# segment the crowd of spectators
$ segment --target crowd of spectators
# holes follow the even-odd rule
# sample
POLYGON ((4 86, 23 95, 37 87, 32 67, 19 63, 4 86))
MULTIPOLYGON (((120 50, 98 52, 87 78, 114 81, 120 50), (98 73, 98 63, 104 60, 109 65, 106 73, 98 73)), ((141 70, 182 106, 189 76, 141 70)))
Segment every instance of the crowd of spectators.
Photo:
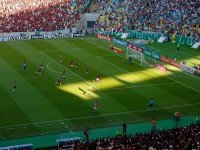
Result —
MULTIPOLYGON (((95 11, 100 14, 100 16, 95 26, 95 27, 116 28, 127 28, 137 30, 167 33, 195 37, 200 35, 200 1, 194 0, 94 0, 95 3, 99 1, 100 7, 95 11)), ((0 32, 15 32, 38 31, 36 30, 45 31, 51 31, 75 27, 77 23, 80 19, 80 15, 87 6, 89 4, 89 0, 28 0, 0 0, 0 32)))
POLYGON ((190 149, 199 149, 200 147, 200 124, 191 124, 190 126, 170 129, 166 130, 157 130, 146 133, 140 133, 133 136, 133 135, 126 136, 126 134, 124 135, 114 137, 100 138, 91 141, 83 142, 79 142, 74 145, 74 149, 84 150, 85 149, 109 150, 114 150, 118 149, 123 150, 130 150, 149 149, 147 150, 154 149, 171 149, 175 150, 190 149))
POLYGON ((100 4, 100 9, 96 11, 101 14, 95 26, 95 27, 116 28, 130 28, 134 30, 138 30, 155 32, 159 32, 173 34, 188 36, 194 37, 199 36, 200 32, 200 1, 194 0, 98 0, 100 4))
POLYGON ((84 9, 85 9, 89 2, 89 0, 34 0, 1 0, 0 3, 0 32, 25 32, 30 31, 28 32, 41 31, 51 31, 75 27, 76 23, 80 20, 80 15, 84 9))

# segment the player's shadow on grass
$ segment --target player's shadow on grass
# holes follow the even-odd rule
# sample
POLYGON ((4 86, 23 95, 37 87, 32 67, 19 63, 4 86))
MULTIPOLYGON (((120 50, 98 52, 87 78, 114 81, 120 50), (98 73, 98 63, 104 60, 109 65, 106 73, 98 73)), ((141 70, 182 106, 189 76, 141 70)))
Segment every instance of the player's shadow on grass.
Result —
POLYGON ((83 92, 83 94, 84 94, 88 93, 82 89, 83 88, 78 87, 79 90, 83 92))

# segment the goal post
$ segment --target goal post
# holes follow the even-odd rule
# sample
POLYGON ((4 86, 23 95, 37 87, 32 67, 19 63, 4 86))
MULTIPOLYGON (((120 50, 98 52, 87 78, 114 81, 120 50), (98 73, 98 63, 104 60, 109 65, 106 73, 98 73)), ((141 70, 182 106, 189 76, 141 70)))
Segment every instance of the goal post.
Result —
POLYGON ((126 49, 126 59, 129 59, 130 57, 134 60, 135 59, 139 61, 141 66, 144 65, 150 66, 151 67, 155 65, 156 63, 156 59, 154 60, 150 59, 149 58, 147 62, 144 55, 145 54, 141 51, 138 51, 132 48, 128 47, 126 49))
POLYGON ((131 48, 127 47, 126 52, 126 59, 129 59, 131 56, 132 59, 136 59, 140 61, 140 65, 142 66, 142 61, 143 53, 135 50, 131 48))

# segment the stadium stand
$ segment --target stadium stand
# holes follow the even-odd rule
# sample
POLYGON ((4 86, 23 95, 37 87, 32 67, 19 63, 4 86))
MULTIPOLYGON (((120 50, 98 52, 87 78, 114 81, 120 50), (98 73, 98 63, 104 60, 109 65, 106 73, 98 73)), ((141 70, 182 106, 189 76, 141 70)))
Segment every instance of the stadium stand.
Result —
POLYGON ((109 28, 127 28, 130 26, 133 30, 137 30, 155 32, 159 32, 186 36, 195 37, 199 36, 200 32, 200 2, 195 0, 122 0, 112 0, 114 1, 106 0, 100 0, 100 9, 96 12, 100 12, 100 17, 94 27, 109 28))
POLYGON ((75 0, 40 0, 41 1, 35 0, 4 0, 0 1, 0 32, 24 32, 47 31, 51 31, 63 29, 67 28, 69 29, 76 26, 76 24, 80 19, 81 11, 82 13, 90 1, 88 0, 81 0, 83 1, 75 0))
MULTIPOLYGON (((174 34, 195 37, 199 36, 200 32, 200 2, 196 0, 117 0, 98 0, 100 6, 99 10, 94 10, 100 14, 99 19, 95 25, 95 27, 112 28, 130 28, 136 30, 174 34)), ((51 31, 75 27, 80 18, 81 13, 84 11, 90 0, 39 0, 0 0, 0 32, 10 32, 45 31, 51 31)), ((198 123, 187 126, 165 130, 156 130, 146 133, 138 133, 135 135, 123 135, 115 137, 99 138, 84 142, 79 139, 66 139, 58 140, 58 147, 62 149, 66 148, 67 146, 74 147, 74 149, 92 149, 105 150, 118 149, 123 150, 146 149, 200 149, 200 125, 198 120, 198 123)), ((29 145, 30 149, 32 149, 33 145, 29 145)), ((198 69, 200 68, 195 65, 198 69)))
POLYGON ((200 124, 191 124, 190 126, 186 126, 178 128, 175 128, 167 130, 159 130, 153 131, 146 133, 138 133, 140 134, 125 136, 127 135, 115 137, 100 138, 93 140, 89 142, 81 142, 77 144, 76 143, 76 148, 79 149, 87 149, 108 150, 114 149, 127 150, 148 149, 172 149, 176 150, 183 149, 199 149, 200 147, 200 124))

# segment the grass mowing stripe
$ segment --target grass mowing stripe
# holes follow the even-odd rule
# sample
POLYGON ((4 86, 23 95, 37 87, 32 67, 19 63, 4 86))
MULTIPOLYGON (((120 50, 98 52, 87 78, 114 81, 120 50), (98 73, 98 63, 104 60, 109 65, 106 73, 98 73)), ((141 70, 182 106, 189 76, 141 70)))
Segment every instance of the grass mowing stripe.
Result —
MULTIPOLYGON (((169 79, 182 85, 187 87, 188 88, 189 88, 199 93, 200 93, 200 91, 194 88, 183 83, 171 78, 167 76, 165 76, 159 73, 154 71, 154 70, 147 68, 143 66, 140 67, 144 67, 144 68, 154 72, 163 76, 169 79)), ((89 41, 85 41, 87 42, 97 46, 98 47, 103 49, 111 53, 113 52, 109 51, 103 47, 95 44, 89 41)), ((121 56, 114 53, 112 54, 114 54, 125 59, 125 58, 121 56)), ((136 63, 135 63, 135 64, 139 65, 136 63)))
POLYGON ((138 88, 142 87, 155 86, 165 85, 169 85, 177 83, 178 82, 170 82, 172 83, 167 83, 153 84, 142 85, 130 86, 124 87, 114 88, 104 89, 101 91, 115 90, 117 90, 129 88, 133 88, 136 87, 134 88, 140 87, 138 88))
MULTIPOLYGON (((59 63, 51 57, 44 53, 45 52, 40 51, 41 53, 50 59, 61 65, 61 66, 69 71, 76 76, 82 80, 87 84, 89 85, 91 84, 78 75, 63 65, 59 63)), ((100 89, 94 86, 93 85, 94 88, 100 91, 100 89)))
MULTIPOLYGON (((90 83, 86 81, 81 77, 67 68, 58 62, 54 60, 54 59, 43 52, 41 50, 41 53, 50 59, 55 61, 57 63, 65 68, 75 75, 86 83, 89 84, 90 84, 90 83)), ((100 91, 102 90, 98 88, 93 85, 93 87, 99 91, 100 91)))
POLYGON ((4 86, 4 82, 3 85, 0 78, 0 92, 1 90, 0 95, 1 99, 0 106, 1 110, 0 108, 0 116, 1 120, 0 122, 0 126, 3 126, 4 123, 6 126, 6 123, 13 124, 19 123, 21 122, 20 119, 19 118, 23 119, 24 122, 31 122, 31 121, 28 117, 20 108, 20 106, 19 106, 14 102, 12 98, 6 90, 4 86), (19 120, 11 119, 9 118, 18 118, 19 120), (16 111, 9 111, 11 110, 18 110, 16 111))
MULTIPOLYGON (((55 61, 50 61, 52 62, 47 63, 46 68, 47 66, 47 69, 53 72, 58 74, 62 74, 63 72, 56 71, 50 68, 49 65, 53 63, 55 63, 55 61)), ((68 73, 65 74, 69 75, 73 75, 74 74, 68 73)))
MULTIPOLYGON (((82 49, 84 48, 78 47, 74 48, 69 48, 69 50, 73 50, 82 49)), ((43 52, 48 51, 58 51, 56 50, 52 50, 54 49, 50 50, 42 50, 43 52)), ((98 47, 88 47, 86 48, 92 49, 96 49, 98 47)), ((65 50, 67 49, 62 49, 65 50)))
MULTIPOLYGON (((136 113, 145 112, 149 112, 149 111, 148 109, 144 109, 142 110, 137 110, 133 111, 121 112, 111 113, 99 115, 88 116, 82 117, 72 118, 66 119, 56 120, 50 121, 38 122, 25 124, 21 124, 8 126, 4 126, 0 127, 0 129, 13 128, 14 130, 14 127, 19 127, 24 126, 35 125, 46 124, 58 122, 68 121, 77 120, 85 119, 94 118, 109 116, 113 116, 127 114, 136 113)), ((151 110, 150 111, 161 110, 169 109, 174 108, 184 107, 191 106, 200 105, 200 103, 193 103, 189 104, 177 105, 169 106, 165 107, 155 108, 151 110)))
POLYGON ((52 61, 50 62, 46 65, 48 70, 49 70, 55 73, 61 74, 63 72, 60 72, 53 70, 50 68, 49 69, 49 65, 55 62, 56 61, 52 61))
MULTIPOLYGON (((182 53, 184 55, 192 57, 197 59, 200 60, 198 56, 197 58, 196 55, 192 55, 186 52, 180 51, 175 51, 178 53, 182 53)), ((147 44, 147 47, 149 47, 155 50, 158 49, 152 46, 148 46, 147 44)), ((165 51, 163 50, 162 50, 160 51, 165 51)), ((171 51, 171 53, 172 53, 172 52, 171 51)))
MULTIPOLYGON (((29 119, 33 121, 33 122, 37 120, 42 120, 44 116, 48 114, 52 114, 49 118, 56 114, 57 116, 64 117, 45 97, 28 81, 24 78, 23 74, 16 71, 15 68, 11 68, 11 66, 6 62, 2 59, 0 59, 0 67, 2 68, 4 67, 9 70, 9 75, 3 70, 0 71, 1 74, 3 78, 3 80, 7 82, 4 87, 5 89, 12 99, 19 107, 29 118, 29 119), (12 92, 12 82, 14 80, 18 81, 17 82, 17 88, 15 92, 12 92), (49 112, 46 112, 47 109, 52 111, 49 112), (15 77, 13 80, 13 76, 11 75, 15 75, 15 77), (11 84, 11 86, 8 86, 8 83, 11 84), (30 109, 30 108, 34 108, 35 109, 30 109), (39 113, 40 115, 37 114, 39 113)), ((23 72, 25 76, 25 74, 28 72, 23 72)), ((0 80, 1 82, 1 78, 0 80)))
MULTIPOLYGON (((28 41, 28 45, 23 42, 12 42, 12 48, 17 47, 16 50, 32 62, 30 67, 28 63, 28 76, 22 76, 29 80, 34 87, 40 91, 43 96, 57 108, 64 116, 60 118, 56 113, 54 118, 50 112, 51 119, 45 115, 43 120, 27 121, 18 121, 11 123, 6 122, 0 126, 6 126, 25 123, 31 123, 43 121, 76 118, 108 114, 122 112, 128 112, 134 110, 143 110, 147 109, 147 104, 150 97, 153 97, 155 101, 155 108, 162 108, 168 106, 175 106, 187 104, 194 104, 199 102, 198 99, 199 93, 186 87, 176 83, 170 84, 166 84, 166 86, 158 85, 151 86, 154 84, 169 83, 174 81, 165 78, 157 74, 142 68, 140 65, 134 65, 130 66, 123 55, 123 59, 113 54, 99 48, 78 38, 74 38, 72 39, 64 39, 28 41), (80 61, 80 65, 77 70, 71 70, 90 83, 98 73, 102 74, 103 78, 108 77, 120 82, 122 84, 116 84, 113 82, 106 82, 105 88, 115 88, 128 87, 133 85, 139 87, 117 90, 103 91, 103 86, 98 84, 94 85, 101 89, 101 91, 96 90, 99 97, 98 99, 93 97, 89 100, 85 100, 74 95, 60 90, 55 86, 54 81, 58 74, 51 71, 45 65, 53 61, 41 54, 40 50, 58 62, 48 64, 49 68, 55 71, 62 72, 64 68, 58 64, 60 54, 63 54, 64 61, 63 65, 69 68, 70 60, 79 59, 80 61), (45 68, 44 78, 42 82, 40 77, 35 81, 35 75, 29 73, 37 68, 36 64, 41 63, 41 60, 44 61, 45 68), (99 59, 95 56, 99 56, 119 67, 132 73, 143 80, 134 79, 134 77, 118 68, 115 67, 102 60, 99 59), (98 112, 95 115, 92 110, 92 106, 95 100, 101 100, 98 112), (85 66, 88 65, 90 70, 89 76, 85 76, 85 66), (110 54, 115 57, 102 57, 110 54), (39 80, 39 85, 34 82, 39 80), (136 84, 131 83, 137 80, 136 84), (147 87, 140 88, 140 86, 145 86, 147 87)), ((171 108, 163 110, 158 110, 150 112, 146 112, 126 114, 109 115, 96 118, 95 117, 79 119, 75 119, 71 121, 64 121, 64 125, 59 123, 38 124, 38 131, 32 134, 32 126, 34 127, 37 125, 28 126, 24 129, 25 126, 17 127, 12 130, 4 132, 4 128, 0 130, 1 134, 5 137, 30 136, 30 135, 43 134, 57 132, 67 132, 67 130, 64 126, 65 124, 74 131, 84 129, 87 127, 94 128, 119 124, 124 120, 130 123, 149 121, 154 117, 161 119, 171 118, 175 110, 179 110, 183 114, 189 114, 193 115, 199 113, 198 109, 199 105, 188 105, 188 106, 176 108, 171 108), (73 122, 73 125, 68 124, 73 122)), ((173 74, 169 76, 198 90, 198 84, 200 82, 190 78, 185 79, 187 76, 172 68, 166 75, 173 74)), ((88 85, 74 75, 69 77, 64 86, 69 90, 73 90, 67 86, 74 83, 76 89, 77 83, 82 83, 86 89, 88 85)), ((22 69, 21 65, 21 58, 16 58, 19 62, 18 66, 8 61, 13 61, 13 53, 7 54, 11 59, 5 60, 11 64, 12 64, 13 68, 20 67, 18 70, 22 69)), ((88 40, 107 49, 108 43, 102 40, 92 39, 94 40, 88 40)), ((163 73, 160 70, 159 73, 163 73)))
MULTIPOLYGON (((105 52, 101 50, 100 51, 92 50, 88 52, 88 48, 84 48, 85 45, 82 45, 83 49, 78 49, 75 51, 68 50, 68 48, 66 49, 68 41, 63 40, 64 43, 63 44, 59 43, 49 43, 51 44, 59 50, 63 51, 63 53, 66 53, 74 58, 78 58, 80 61, 80 67, 84 68, 83 65, 87 65, 91 68, 91 73, 90 71, 89 75, 86 80, 87 82, 89 79, 89 82, 94 80, 95 78, 96 80, 96 75, 100 73, 103 75, 103 74, 109 77, 112 76, 112 77, 118 74, 124 73, 120 70, 119 72, 119 69, 115 69, 113 66, 109 67, 110 69, 104 67, 109 65, 106 63, 100 60, 97 60, 96 56, 101 55, 105 55, 105 52), (97 53, 100 52, 102 53, 97 53)), ((113 94, 114 93, 94 92, 100 95, 99 100, 102 106, 103 105, 105 106, 101 108, 98 113, 102 114, 110 112, 110 106, 114 106, 112 108, 112 112, 115 112, 119 110, 125 111, 129 111, 130 109, 125 105, 116 101, 116 98, 113 98, 113 94)), ((91 102, 87 100, 87 104, 91 105, 90 106, 90 108, 92 104, 95 99, 94 97, 91 102)), ((78 74, 80 76, 85 79, 83 76, 81 76, 82 72, 79 71, 78 74)), ((54 55, 50 55, 49 53, 46 53, 50 56, 55 59, 54 55)), ((75 42, 76 45, 74 46, 78 46, 80 47, 79 43, 75 42)), ((91 47, 91 44, 87 43, 87 47, 91 47)), ((70 44, 74 44, 74 43, 70 41, 70 44)), ((112 83, 107 83, 110 84, 112 87, 112 83)), ((106 122, 110 122, 110 118, 109 120, 106 122)), ((82 43, 85 43, 83 40, 82 43)))
POLYGON ((96 57, 108 63, 109 64, 110 64, 121 70, 125 72, 130 73, 130 72, 112 63, 106 60, 99 56, 96 57))
POLYGON ((200 60, 199 58, 187 53, 180 51, 179 52, 185 55, 193 57, 199 60, 200 60))
MULTIPOLYGON (((116 88, 104 89, 107 90, 120 89, 126 88, 139 87, 152 86, 159 85, 172 84, 176 83, 178 82, 173 82, 171 83, 166 83, 154 84, 144 85, 134 86, 126 87, 116 88)), ((112 65, 121 70, 125 72, 130 73, 130 72, 112 63, 104 59, 99 56, 96 57, 112 65)), ((140 77, 134 76, 138 78, 140 77)))

